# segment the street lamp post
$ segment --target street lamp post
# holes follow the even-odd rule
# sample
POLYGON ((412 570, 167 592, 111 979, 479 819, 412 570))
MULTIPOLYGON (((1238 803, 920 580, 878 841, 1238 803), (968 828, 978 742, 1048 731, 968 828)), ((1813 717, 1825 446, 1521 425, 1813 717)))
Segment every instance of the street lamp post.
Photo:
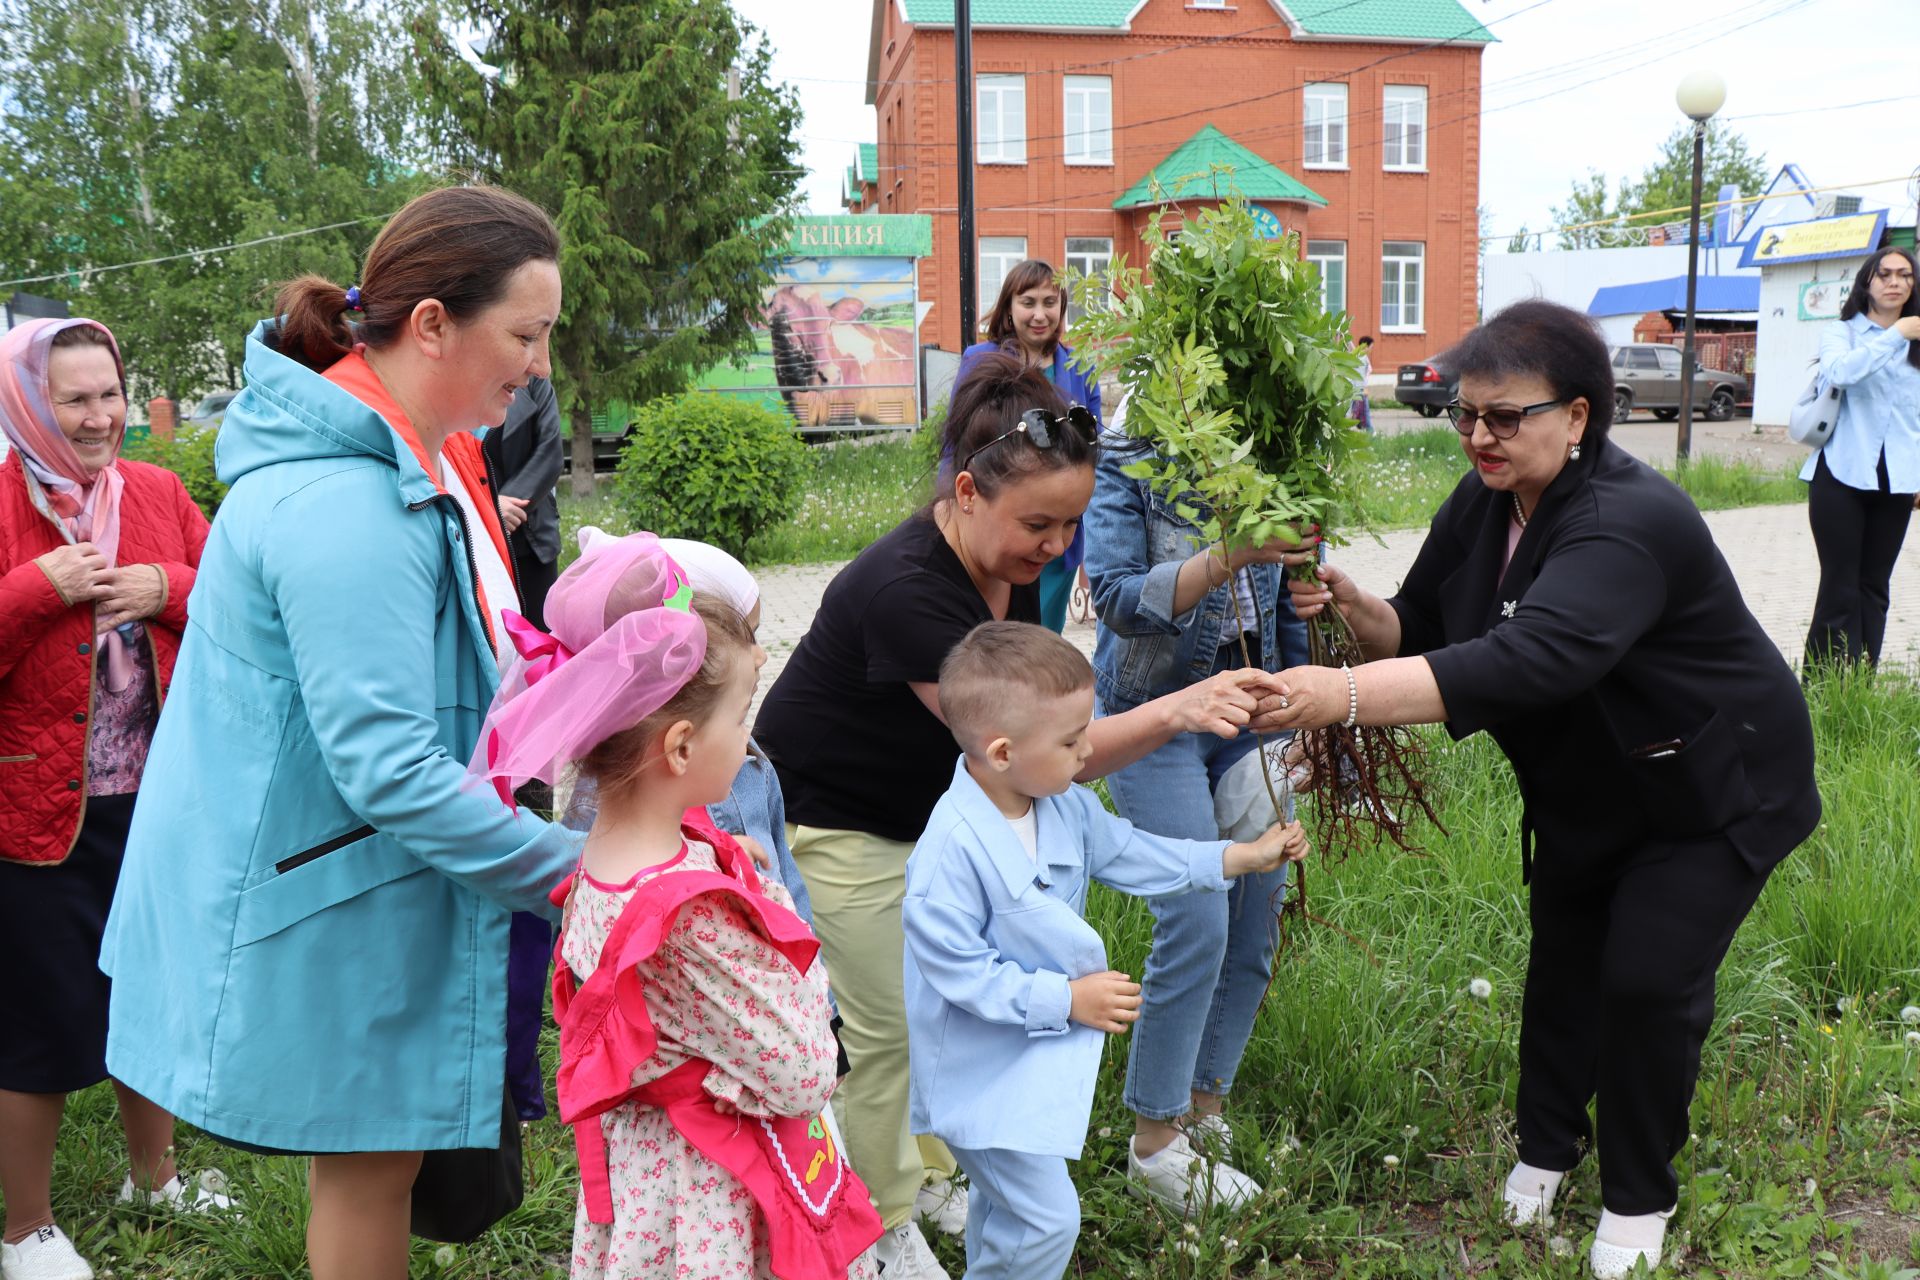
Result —
POLYGON ((1676 452, 1679 463, 1685 463, 1690 457, 1696 362, 1696 300, 1705 132, 1707 122, 1724 104, 1726 91, 1723 79, 1713 71, 1697 70, 1684 77, 1677 89, 1676 102, 1682 112, 1694 122, 1683 363, 1676 452))
POLYGON ((977 319, 977 245, 975 229, 973 98, 971 0, 954 0, 954 15, 956 92, 957 194, 960 284, 959 291, 960 344, 963 350, 975 342, 977 319))

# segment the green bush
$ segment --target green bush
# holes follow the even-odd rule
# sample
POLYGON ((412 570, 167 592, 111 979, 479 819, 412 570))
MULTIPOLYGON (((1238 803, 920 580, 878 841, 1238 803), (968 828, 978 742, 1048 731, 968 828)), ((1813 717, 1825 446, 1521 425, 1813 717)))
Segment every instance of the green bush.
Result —
POLYGON ((795 434, 790 418, 753 403, 716 394, 696 393, 654 400, 637 412, 619 462, 614 485, 614 499, 630 528, 708 542, 742 556, 754 535, 784 519, 799 500, 807 463, 807 448, 795 434))
POLYGON ((928 475, 933 475, 939 461, 945 430, 949 401, 944 399, 931 407, 912 437, 915 456, 923 461, 928 475))
POLYGON ((150 436, 137 439, 129 437, 122 448, 121 457, 171 470, 180 477, 188 493, 209 519, 213 517, 229 488, 217 479, 214 468, 214 451, 217 429, 183 429, 172 441, 150 436))

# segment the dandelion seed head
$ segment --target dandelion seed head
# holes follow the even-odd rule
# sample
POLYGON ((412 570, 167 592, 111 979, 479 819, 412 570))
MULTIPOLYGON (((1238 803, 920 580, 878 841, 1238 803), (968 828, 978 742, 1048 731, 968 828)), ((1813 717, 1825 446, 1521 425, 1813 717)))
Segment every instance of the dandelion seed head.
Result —
POLYGON ((435 1265, 442 1268, 450 1267, 456 1260, 456 1252, 452 1245, 443 1245, 435 1251, 433 1258, 435 1265))
POLYGON ((1920 1030, 1910 1030, 1905 1033, 1904 1039, 1906 1044, 1911 1047, 1920 1047, 1920 1030))
POLYGON ((1493 989, 1490 981, 1482 977, 1475 977, 1468 983, 1468 993, 1476 1000, 1486 1000, 1490 998, 1493 989))
POLYGON ((1188 1222, 1183 1225, 1183 1230, 1186 1235, 1190 1237, 1197 1237, 1199 1229, 1194 1223, 1188 1222))
POLYGON ((1818 1184, 1815 1178, 1808 1177, 1803 1184, 1803 1192, 1805 1196, 1812 1197, 1818 1193, 1818 1184))
POLYGON ((1404 1139, 1410 1140, 1418 1136, 1420 1131, 1418 1126, 1410 1124, 1403 1127, 1401 1132, 1404 1139))
POLYGON ((1397 1168, 1400 1163, 1400 1159, 1397 1155, 1389 1154, 1383 1157, 1383 1164, 1390 1169, 1397 1168))
POLYGON ((1900 1010, 1899 1017, 1902 1022, 1909 1025, 1920 1024, 1920 1006, 1912 1005, 1907 1005, 1900 1010))
POLYGON ((1548 1240, 1548 1249, 1554 1256, 1561 1257, 1571 1256, 1573 1252, 1573 1244, 1566 1236, 1557 1235, 1548 1240))
POLYGON ((1854 1002, 1853 997, 1849 996, 1841 996, 1836 1000, 1835 1007, 1837 1013, 1843 1016, 1851 1010, 1854 1002))

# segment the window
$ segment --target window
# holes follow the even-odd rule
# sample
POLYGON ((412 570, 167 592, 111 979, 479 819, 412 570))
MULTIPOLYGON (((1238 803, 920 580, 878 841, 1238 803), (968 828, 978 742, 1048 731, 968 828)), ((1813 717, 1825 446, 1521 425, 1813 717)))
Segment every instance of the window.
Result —
POLYGON ((1026 162, 1025 109, 1024 75, 981 75, 977 77, 978 162, 984 164, 997 163, 1022 164, 1026 162))
POLYGON ((1089 277, 1105 273, 1110 268, 1114 243, 1111 238, 1091 238, 1069 237, 1066 241, 1065 266, 1069 284, 1067 320, 1070 324, 1081 318, 1085 311, 1072 296, 1073 282, 1082 277, 1089 277))
POLYGON ((1189 0, 1189 7, 1204 9, 1223 9, 1228 7, 1227 0, 1189 0))
POLYGON ((1628 365, 1629 369, 1655 370, 1659 369, 1659 362, 1654 351, 1644 348, 1634 348, 1628 350, 1628 365))
POLYGON ((1381 329, 1393 332, 1417 332, 1423 330, 1423 290, 1424 244, 1420 242, 1387 242, 1383 244, 1382 265, 1382 296, 1381 329))
POLYGON ((979 241, 979 286, 978 318, 983 327, 992 308, 997 300, 1002 283, 1015 266, 1027 258, 1025 237, 981 237, 979 241))
POLYGON ((1310 168, 1344 168, 1347 164, 1347 116, 1348 86, 1341 83, 1307 84, 1304 91, 1304 131, 1305 137, 1304 166, 1310 168))
POLYGON ((1669 373, 1677 374, 1681 371, 1682 363, 1682 352, 1678 349, 1671 347, 1656 348, 1655 353, 1662 371, 1669 373))
POLYGON ((1064 159, 1067 164, 1112 165, 1112 89, 1110 76, 1064 76, 1064 94, 1065 136, 1064 159))
POLYGON ((1427 91, 1424 86, 1389 85, 1384 88, 1383 115, 1383 168, 1390 170, 1424 170, 1426 166, 1426 133, 1427 91))
POLYGON ((1627 363, 1628 353, 1625 348, 1619 348, 1614 351, 1612 363, 1616 368, 1625 368, 1627 363))
POLYGON ((1306 247, 1306 260, 1318 268, 1323 309, 1330 314, 1346 310, 1346 241, 1308 241, 1306 247))

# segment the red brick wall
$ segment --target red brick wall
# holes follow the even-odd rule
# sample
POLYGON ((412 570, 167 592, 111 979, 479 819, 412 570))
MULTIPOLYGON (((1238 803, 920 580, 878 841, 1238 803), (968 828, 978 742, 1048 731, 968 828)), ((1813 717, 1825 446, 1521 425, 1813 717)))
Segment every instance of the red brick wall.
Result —
MULTIPOLYGON (((1404 45, 1294 41, 1267 0, 1239 0, 1237 10, 1189 9, 1183 0, 1150 0, 1127 35, 975 30, 974 70, 1026 75, 1027 164, 976 166, 976 235, 1026 237, 1028 254, 1061 265, 1068 236, 1105 236, 1137 263, 1145 218, 1114 212, 1112 202, 1201 127, 1209 123, 1327 198, 1329 206, 1269 205, 1287 228, 1311 239, 1347 241, 1347 296, 1353 330, 1378 335, 1372 363, 1380 371, 1443 350, 1473 325, 1476 313, 1480 47, 1426 48, 1404 45), (1063 74, 1111 75, 1113 82, 1113 165, 1069 167, 1062 160, 1063 74), (1380 324, 1380 245, 1390 239, 1425 243, 1424 332, 1383 335, 1380 324), (1322 79, 1348 83, 1348 170, 1305 169, 1301 85, 1322 79), (1380 106, 1387 83, 1428 87, 1426 173, 1382 171, 1380 106), (1179 49, 1225 34, 1228 40, 1179 49)), ((936 256, 921 266, 921 296, 933 306, 920 338, 953 350, 962 345, 955 299, 959 280, 952 31, 903 25, 891 0, 883 6, 879 88, 880 212, 932 214, 936 256)))

